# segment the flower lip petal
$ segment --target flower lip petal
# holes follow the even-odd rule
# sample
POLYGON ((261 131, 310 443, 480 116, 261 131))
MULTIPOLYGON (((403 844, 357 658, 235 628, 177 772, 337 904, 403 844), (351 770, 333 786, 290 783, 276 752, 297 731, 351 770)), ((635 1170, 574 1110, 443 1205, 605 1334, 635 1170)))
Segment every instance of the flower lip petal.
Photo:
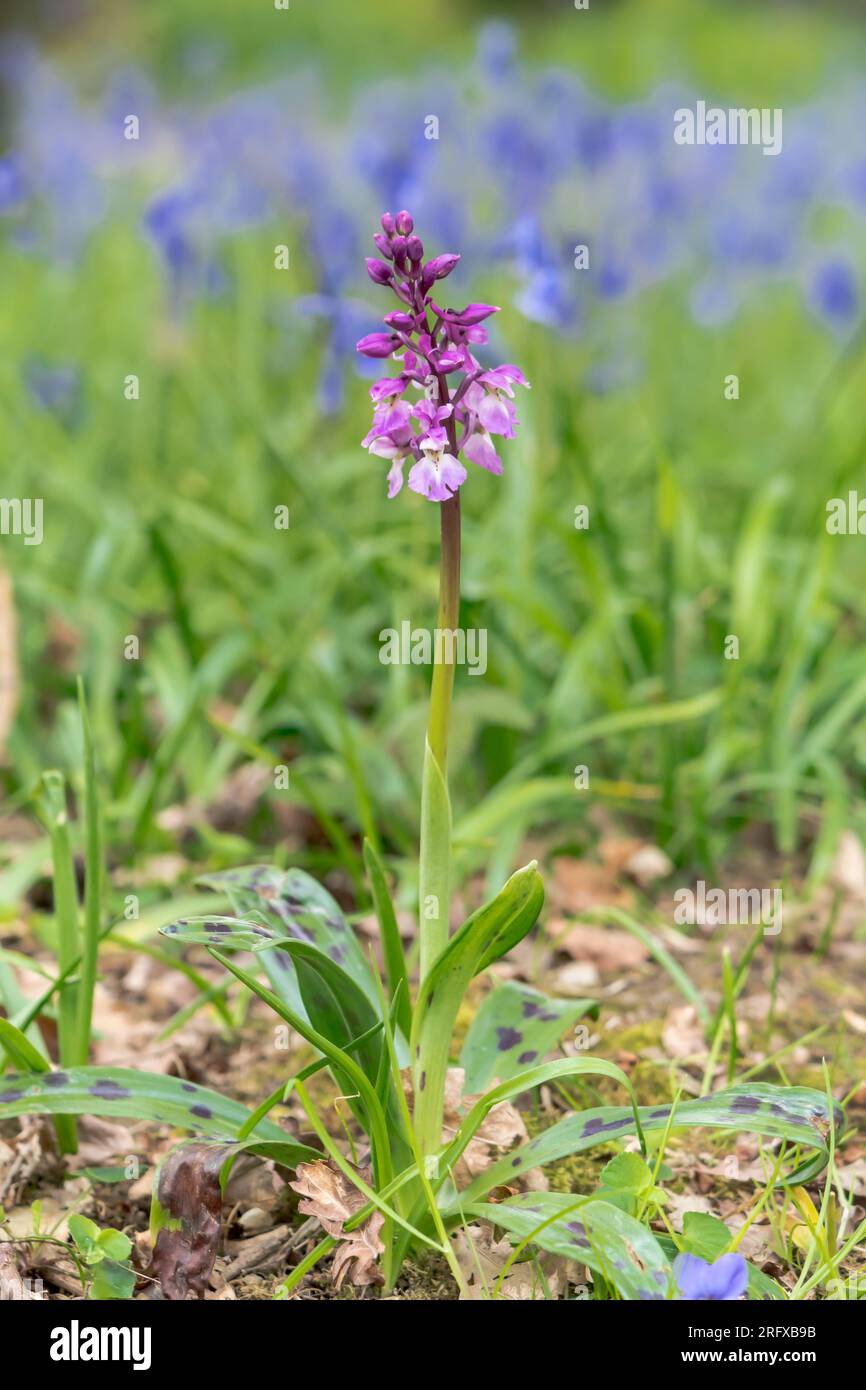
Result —
POLYGON ((475 464, 496 475, 501 475, 503 471, 503 465, 495 449, 490 435, 485 431, 479 431, 472 434, 463 446, 463 453, 475 464))

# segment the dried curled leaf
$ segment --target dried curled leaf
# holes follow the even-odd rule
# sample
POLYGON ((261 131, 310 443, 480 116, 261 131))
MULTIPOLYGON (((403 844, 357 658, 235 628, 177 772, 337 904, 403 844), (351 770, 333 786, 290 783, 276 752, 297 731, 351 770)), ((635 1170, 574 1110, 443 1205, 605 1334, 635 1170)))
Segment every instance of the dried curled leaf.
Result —
POLYGON ((167 1300, 184 1300, 203 1297, 213 1268, 219 1236, 221 1203, 220 1172, 233 1146, 229 1144, 195 1142, 176 1148, 163 1163, 159 1176, 157 1213, 160 1225, 149 1273, 158 1279, 167 1300))
POLYGON ((332 1276, 335 1286, 338 1290, 347 1278, 349 1283, 358 1286, 383 1283, 383 1277, 377 1263, 378 1256, 383 1252, 384 1246, 378 1236, 385 1218, 376 1210, 360 1227, 343 1237, 332 1262, 332 1276))
MULTIPOLYGON (((378 1235, 384 1221, 380 1212, 374 1212, 360 1226, 349 1232, 344 1231, 345 1224, 366 1204, 366 1197, 344 1174, 327 1161, 298 1164, 295 1180, 288 1185, 302 1197, 298 1209, 303 1215, 316 1217, 326 1232, 341 1242, 332 1262, 331 1275, 336 1288, 340 1288, 345 1281, 357 1286, 382 1283, 383 1279, 376 1262, 384 1247, 378 1235)), ((368 1183, 371 1179, 370 1169, 359 1170, 359 1176, 368 1183)))

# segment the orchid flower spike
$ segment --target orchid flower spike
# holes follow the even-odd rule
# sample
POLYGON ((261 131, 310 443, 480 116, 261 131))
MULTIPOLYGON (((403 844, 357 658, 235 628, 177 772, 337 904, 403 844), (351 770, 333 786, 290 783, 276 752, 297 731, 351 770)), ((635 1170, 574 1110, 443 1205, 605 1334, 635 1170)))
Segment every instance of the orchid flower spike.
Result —
POLYGON ((474 302, 459 310, 440 307, 432 297, 433 287, 452 273, 460 259, 459 254, 443 253, 425 262, 423 242, 414 229, 414 218, 406 211, 384 214, 373 242, 380 256, 366 259, 367 271, 372 282, 395 293, 400 308, 383 315, 387 331, 368 334, 357 343, 357 351, 372 358, 390 358, 401 363, 400 375, 378 379, 369 392, 374 405, 372 426, 361 443, 370 453, 389 460, 388 497, 394 497, 404 487, 403 466, 409 461, 408 488, 435 502, 443 502, 455 495, 468 476, 460 456, 493 474, 502 474, 502 464, 491 436, 513 439, 518 422, 514 400, 514 386, 530 387, 521 370, 510 363, 487 369, 475 358, 473 349, 489 342, 484 321, 499 311, 497 306, 474 302), (418 399, 402 400, 410 388, 418 399))

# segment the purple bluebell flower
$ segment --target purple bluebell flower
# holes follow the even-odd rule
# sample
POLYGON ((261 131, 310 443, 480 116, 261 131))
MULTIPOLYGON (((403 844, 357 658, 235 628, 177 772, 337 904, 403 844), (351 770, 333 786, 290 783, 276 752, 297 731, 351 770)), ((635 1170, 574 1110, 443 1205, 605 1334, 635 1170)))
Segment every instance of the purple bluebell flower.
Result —
POLYGON ((719 1301, 732 1301, 740 1299, 746 1291, 748 1280, 748 1271, 744 1258, 735 1252, 720 1256, 712 1265, 694 1254, 679 1254, 674 1263, 674 1274, 682 1298, 688 1300, 719 1301))
POLYGON ((857 273, 847 257, 836 255, 821 262, 814 272, 809 289, 809 303, 816 313, 834 328, 845 330, 858 318, 860 311, 860 294, 857 273))
POLYGON ((19 156, 13 154, 0 159, 0 215, 11 213, 23 205, 27 201, 28 190, 22 162, 19 156))
POLYGON ((53 415, 70 428, 77 420, 81 404, 82 377, 79 368, 73 364, 52 364, 37 356, 31 356, 22 363, 22 376, 30 398, 37 407, 53 415))
POLYGON ((369 390, 374 406, 372 426, 361 442, 372 454, 389 459, 388 496, 394 498, 402 488, 404 463, 411 461, 408 488, 435 502, 445 502, 455 495, 468 476, 459 454, 492 474, 501 474, 503 466, 490 436, 514 437, 517 420, 513 402, 515 385, 530 387, 520 368, 508 363, 486 371, 473 355, 472 348, 489 340, 483 321, 500 311, 497 306, 475 301, 458 310, 435 303, 430 292, 434 284, 451 273, 460 258, 454 254, 440 255, 423 264, 423 243, 415 233, 412 215, 404 209, 395 216, 386 212, 381 219, 382 232, 373 239, 386 260, 367 260, 368 273, 375 282, 390 287, 404 306, 383 316, 389 332, 368 333, 357 342, 357 351, 366 357, 397 359, 403 368, 398 376, 381 378, 369 390), (410 388, 421 396, 414 402, 403 399, 410 388))

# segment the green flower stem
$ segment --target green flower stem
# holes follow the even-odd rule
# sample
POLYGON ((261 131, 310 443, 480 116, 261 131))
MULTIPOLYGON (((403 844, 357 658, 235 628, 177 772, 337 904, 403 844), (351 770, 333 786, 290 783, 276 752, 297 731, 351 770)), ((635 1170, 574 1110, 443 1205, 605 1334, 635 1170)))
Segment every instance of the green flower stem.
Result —
MULTIPOLYGON (((50 836, 52 850, 54 911, 56 930, 57 962, 61 973, 68 974, 80 953, 77 890, 67 811, 65 782, 62 773, 49 770, 42 775, 38 799, 38 809, 50 836)), ((58 1049, 60 1065, 64 1067, 74 1066, 78 1061, 77 1014, 78 985, 69 981, 61 989, 58 1000, 58 1049)), ((77 1129, 74 1117, 57 1117, 58 1146, 61 1153, 75 1153, 77 1149, 77 1129)))
MULTIPOLYGON (((420 967, 422 981, 448 941, 451 818, 447 787, 447 750, 455 664, 450 660, 434 663, 433 670, 422 787, 420 866, 420 967)), ((459 622, 460 570, 460 494, 440 504, 441 547, 440 566, 440 590, 437 626, 441 631, 454 631, 459 622)), ((442 641, 443 656, 453 658, 457 644, 442 641)))

